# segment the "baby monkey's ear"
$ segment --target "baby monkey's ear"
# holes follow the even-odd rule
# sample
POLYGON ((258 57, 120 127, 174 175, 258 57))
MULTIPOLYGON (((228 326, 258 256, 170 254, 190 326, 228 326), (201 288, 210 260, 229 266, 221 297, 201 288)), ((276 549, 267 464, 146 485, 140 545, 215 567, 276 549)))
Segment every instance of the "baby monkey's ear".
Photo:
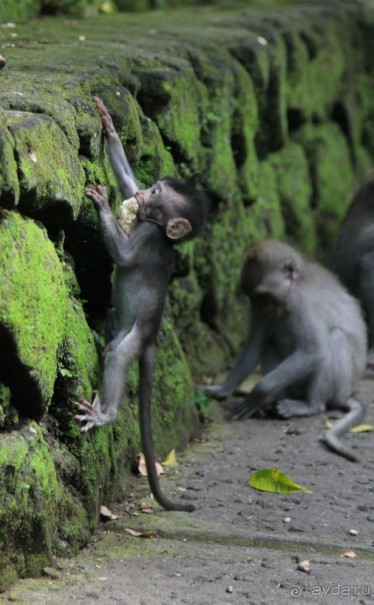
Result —
POLYGON ((193 230, 190 223, 187 219, 183 218, 177 218, 169 220, 166 226, 166 234, 168 238, 176 240, 184 237, 193 230))

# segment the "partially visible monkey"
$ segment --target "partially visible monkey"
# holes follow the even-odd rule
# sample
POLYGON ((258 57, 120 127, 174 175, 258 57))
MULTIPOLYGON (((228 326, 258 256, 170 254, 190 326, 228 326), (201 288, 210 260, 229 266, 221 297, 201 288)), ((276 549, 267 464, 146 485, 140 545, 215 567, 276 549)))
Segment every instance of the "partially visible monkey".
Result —
POLYGON ((160 179, 151 189, 139 190, 119 138, 107 109, 100 99, 94 98, 100 114, 107 142, 110 159, 123 197, 135 196, 139 206, 138 220, 129 235, 122 230, 110 209, 105 188, 99 185, 87 187, 85 194, 94 201, 99 213, 104 241, 116 266, 113 288, 114 309, 109 316, 111 339, 105 350, 103 385, 103 404, 97 394, 92 404, 84 400, 76 404, 82 413, 75 418, 86 423, 80 430, 84 431, 114 421, 125 390, 126 372, 131 361, 139 358, 140 379, 139 384, 139 417, 143 450, 145 457, 149 482, 153 495, 162 507, 169 510, 193 511, 195 507, 169 501, 161 490, 155 467, 155 458, 151 428, 151 400, 155 346, 164 306, 168 284, 173 269, 175 256, 174 245, 187 237, 194 237, 203 224, 207 213, 208 201, 204 193, 196 190, 191 183, 168 178, 160 179))
POLYGON ((332 262, 332 268, 338 275, 351 293, 359 299, 362 305, 367 325, 369 350, 368 367, 374 370, 374 177, 357 192, 347 212, 339 233, 333 253, 332 262))
POLYGON ((246 259, 241 276, 241 287, 252 303, 252 314, 247 339, 226 380, 222 386, 212 386, 205 389, 207 394, 219 399, 225 398, 232 394, 240 383, 261 363, 262 377, 242 402, 233 407, 233 418, 240 419, 251 417, 257 410, 275 407, 280 417, 307 416, 322 412, 328 407, 347 410, 347 414, 326 432, 325 440, 332 450, 356 462, 357 456, 339 440, 348 429, 362 422, 365 412, 363 405, 354 398, 354 391, 365 365, 366 345, 365 326, 358 303, 329 271, 303 257, 289 245, 276 241, 266 241, 254 247, 246 259))

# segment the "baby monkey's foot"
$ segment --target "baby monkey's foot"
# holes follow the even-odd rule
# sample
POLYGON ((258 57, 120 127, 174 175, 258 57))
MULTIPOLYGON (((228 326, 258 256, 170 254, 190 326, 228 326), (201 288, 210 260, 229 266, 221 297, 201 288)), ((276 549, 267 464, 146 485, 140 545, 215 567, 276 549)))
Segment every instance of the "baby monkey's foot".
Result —
POLYGON ((86 432, 95 426, 99 426, 105 423, 103 420, 104 416, 101 411, 101 406, 98 391, 94 391, 94 398, 92 404, 84 399, 75 403, 75 404, 80 411, 85 413, 84 414, 75 416, 76 419, 81 422, 86 422, 86 424, 80 428, 80 432, 86 432))

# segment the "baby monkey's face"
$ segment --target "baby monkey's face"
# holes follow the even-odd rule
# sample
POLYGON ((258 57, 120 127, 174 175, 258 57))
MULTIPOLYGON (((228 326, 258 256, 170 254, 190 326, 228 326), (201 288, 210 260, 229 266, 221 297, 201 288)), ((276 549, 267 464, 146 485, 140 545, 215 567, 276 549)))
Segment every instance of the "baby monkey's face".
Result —
POLYGON ((176 192, 165 180, 158 180, 153 186, 147 189, 140 190, 135 193, 135 197, 139 205, 139 216, 140 220, 145 220, 154 222, 165 228, 170 219, 180 216, 180 209, 184 204, 183 196, 176 192))
POLYGON ((157 181, 155 185, 147 189, 139 190, 135 193, 135 198, 139 205, 139 219, 151 221, 163 226, 165 225, 165 200, 164 202, 165 193, 162 181, 157 181))
POLYGON ((190 233, 192 229, 189 221, 184 216, 184 211, 187 203, 184 197, 179 193, 165 180, 159 180, 150 188, 137 191, 134 196, 139 206, 139 211, 138 216, 141 221, 146 221, 155 223, 165 230, 167 237, 174 240, 181 239, 190 233))

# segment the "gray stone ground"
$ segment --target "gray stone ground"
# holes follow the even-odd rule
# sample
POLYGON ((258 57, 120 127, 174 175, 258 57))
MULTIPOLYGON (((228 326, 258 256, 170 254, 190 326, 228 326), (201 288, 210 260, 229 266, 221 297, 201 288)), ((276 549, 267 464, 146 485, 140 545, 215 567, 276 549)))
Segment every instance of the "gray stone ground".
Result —
MULTIPOLYGON (((227 423, 216 410, 215 421, 209 422, 201 440, 192 444, 188 451, 178 456, 180 467, 161 478, 166 492, 193 502, 198 510, 190 514, 164 512, 156 508, 155 514, 139 513, 140 504, 148 492, 146 479, 130 478, 127 487, 127 498, 121 503, 106 503, 120 518, 103 524, 87 548, 72 560, 57 560, 44 578, 20 581, 0 597, 0 602, 39 603, 62 605, 75 602, 90 605, 222 605, 226 604, 281 605, 290 603, 342 605, 374 603, 374 462, 373 433, 351 434, 347 438, 362 454, 362 464, 353 464, 329 452, 320 441, 325 425, 322 417, 283 422, 278 420, 251 420, 241 423, 227 423), (299 493, 283 496, 256 491, 245 484, 252 471, 264 467, 277 467, 311 490, 313 494, 299 493), (128 527, 138 530, 157 530, 157 536, 148 539, 131 536, 124 530, 128 527), (298 562, 307 559, 310 563, 310 573, 298 570, 298 562), (343 556, 349 550, 355 551, 356 559, 343 556)), ((374 423, 374 379, 368 377, 361 383, 361 396, 368 406, 367 422, 374 423)))

